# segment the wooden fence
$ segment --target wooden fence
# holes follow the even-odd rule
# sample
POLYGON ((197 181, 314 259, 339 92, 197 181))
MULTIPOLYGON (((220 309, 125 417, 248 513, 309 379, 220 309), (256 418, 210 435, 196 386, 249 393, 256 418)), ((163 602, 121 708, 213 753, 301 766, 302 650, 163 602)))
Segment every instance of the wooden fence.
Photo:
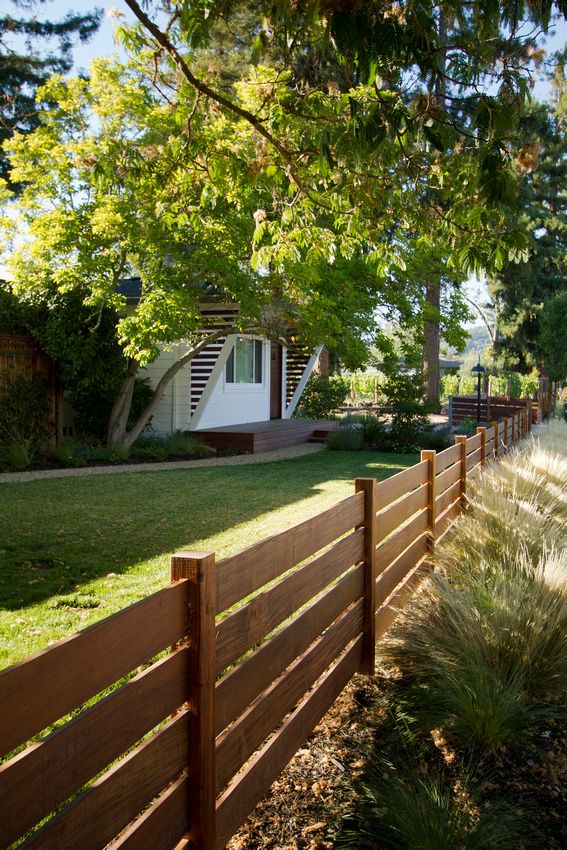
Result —
POLYGON ((478 400, 476 395, 464 396, 449 396, 448 412, 449 426, 457 425, 465 419, 470 419, 486 423, 512 416, 516 413, 527 409, 533 424, 540 424, 549 415, 550 407, 550 397, 548 391, 541 390, 531 398, 498 397, 494 396, 481 396, 480 405, 480 419, 479 414, 478 400))
POLYGON ((462 510, 467 483, 490 457, 499 455, 529 431, 526 410, 469 438, 458 437, 455 445, 442 452, 424 451, 420 462, 386 480, 357 479, 355 493, 322 513, 216 564, 213 553, 179 552, 171 558, 171 586, 0 673, 0 755, 10 758, 0 768, 0 843, 3 848, 25 836, 24 848, 114 848, 223 848, 356 672, 374 672, 375 645, 428 567, 435 544, 462 510), (72 712, 74 716, 34 743, 27 742, 72 712))
POLYGON ((49 394, 50 421, 55 424, 57 434, 60 428, 62 397, 61 387, 57 377, 54 361, 44 352, 39 344, 32 337, 7 334, 0 334, 0 380, 3 373, 21 375, 29 379, 36 375, 40 376, 45 382, 48 388, 49 394))

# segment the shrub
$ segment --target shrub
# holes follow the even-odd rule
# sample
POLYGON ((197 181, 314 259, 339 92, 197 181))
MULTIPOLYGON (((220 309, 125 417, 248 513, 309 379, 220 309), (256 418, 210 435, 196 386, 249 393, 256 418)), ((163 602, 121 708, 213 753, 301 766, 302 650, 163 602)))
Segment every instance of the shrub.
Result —
POLYGON ((74 440, 65 440, 57 447, 54 453, 54 457, 65 467, 73 467, 77 468, 86 466, 87 462, 89 447, 84 444, 74 440))
POLYGON ((380 451, 387 451, 391 443, 390 438, 386 424, 376 416, 368 415, 360 418, 358 425, 355 426, 360 434, 362 446, 365 449, 380 451))
POLYGON ((468 436, 468 437, 476 435, 476 430, 478 426, 478 421, 471 417, 466 417, 455 427, 455 432, 459 434, 468 436))
POLYGON ((340 376, 326 376, 316 372, 310 378, 302 394, 297 413, 298 417, 313 419, 325 419, 332 418, 334 413, 344 402, 349 391, 349 382, 340 376))
POLYGON ((438 451, 438 452, 450 447, 453 443, 452 434, 445 430, 440 430, 431 428, 427 428, 422 431, 419 436, 420 447, 423 449, 428 449, 438 451))
POLYGON ((0 377, 0 443, 4 446, 3 453, 6 464, 21 468, 27 468, 53 435, 53 425, 49 419, 49 407, 48 388, 42 377, 36 374, 31 378, 15 373, 7 373, 0 377))
POLYGON ((131 448, 131 459, 161 461, 171 459, 178 459, 191 458, 195 459, 209 457, 216 454, 215 450, 195 437, 182 431, 178 431, 162 437, 155 435, 140 437, 131 448))
POLYGON ((360 451, 362 448, 362 439, 360 431, 355 427, 350 427, 339 429, 330 433, 327 439, 326 444, 327 448, 331 450, 342 451, 360 451))

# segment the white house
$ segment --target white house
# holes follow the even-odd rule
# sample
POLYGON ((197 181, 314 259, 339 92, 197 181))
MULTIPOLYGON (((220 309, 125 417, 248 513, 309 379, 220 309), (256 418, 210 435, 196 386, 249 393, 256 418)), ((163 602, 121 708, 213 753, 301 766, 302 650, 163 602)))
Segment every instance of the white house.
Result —
MULTIPOLYGON (((219 427, 290 419, 295 410, 307 380, 318 363, 322 346, 312 352, 307 351, 294 340, 285 345, 254 335, 229 334, 208 346, 201 352, 171 380, 152 420, 152 428, 156 433, 165 434, 178 430, 202 431, 219 427)), ((168 368, 188 350, 182 341, 161 354, 157 360, 140 374, 149 376, 154 387, 168 368)), ((230 322, 234 315, 234 309, 212 306, 203 309, 203 313, 220 322, 230 322)))

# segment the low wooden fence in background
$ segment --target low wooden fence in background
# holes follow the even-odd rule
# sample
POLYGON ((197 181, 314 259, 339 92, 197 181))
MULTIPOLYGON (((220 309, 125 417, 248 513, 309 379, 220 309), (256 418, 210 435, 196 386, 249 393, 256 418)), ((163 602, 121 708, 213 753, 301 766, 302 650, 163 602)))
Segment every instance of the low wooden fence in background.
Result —
POLYGON ((530 398, 499 397, 482 395, 480 401, 480 418, 479 413, 478 399, 476 395, 462 396, 450 396, 448 403, 448 413, 449 425, 453 426, 461 423, 464 419, 468 419, 488 423, 512 416, 516 413, 527 410, 533 424, 541 424, 544 418, 549 415, 550 401, 548 391, 542 391, 530 398))
POLYGON ((354 494, 321 513, 215 565, 214 554, 181 552, 171 558, 171 586, 0 673, 0 756, 13 756, 0 767, 0 846, 5 847, 25 836, 25 848, 117 848, 221 850, 248 815, 356 672, 374 673, 375 646, 427 568, 435 545, 463 508, 467 483, 490 457, 499 455, 529 431, 526 410, 471 437, 458 437, 455 445, 442 452, 424 451, 420 462, 386 480, 357 479, 354 494), (25 743, 72 712, 75 716, 35 743, 25 743))

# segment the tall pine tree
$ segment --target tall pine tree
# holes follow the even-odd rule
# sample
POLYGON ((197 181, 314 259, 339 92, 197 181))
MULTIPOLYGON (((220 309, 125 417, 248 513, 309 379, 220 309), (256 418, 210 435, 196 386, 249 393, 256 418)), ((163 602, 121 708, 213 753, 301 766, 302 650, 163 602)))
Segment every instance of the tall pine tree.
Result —
POLYGON ((521 217, 530 235, 529 255, 525 262, 508 264, 489 281, 489 288, 499 316, 496 350, 507 365, 527 369, 537 366, 545 367, 545 358, 540 339, 540 316, 546 302, 567 291, 567 143, 565 136, 565 81, 560 64, 556 77, 556 107, 534 103, 526 109, 521 119, 516 161, 518 168, 526 173, 521 185, 518 207, 522 211, 521 217))
MULTIPOLYGON (((72 68, 72 46, 76 37, 82 42, 87 41, 97 29, 101 18, 101 10, 94 9, 90 14, 80 15, 70 12, 61 20, 56 22, 39 19, 34 12, 45 0, 12 0, 14 14, 3 13, 0 17, 0 145, 15 132, 28 133, 39 125, 35 94, 38 87, 44 84, 52 73, 66 73, 72 68)), ((0 153, 0 176, 8 178, 8 164, 6 156, 0 153)))

